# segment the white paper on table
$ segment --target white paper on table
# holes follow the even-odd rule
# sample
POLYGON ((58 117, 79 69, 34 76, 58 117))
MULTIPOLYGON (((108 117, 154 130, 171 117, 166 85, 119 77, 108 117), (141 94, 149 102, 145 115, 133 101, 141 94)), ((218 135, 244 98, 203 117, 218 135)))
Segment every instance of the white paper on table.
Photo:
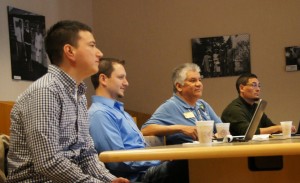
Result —
POLYGON ((261 134, 259 135, 254 135, 252 139, 253 140, 260 141, 269 140, 270 134, 261 134))

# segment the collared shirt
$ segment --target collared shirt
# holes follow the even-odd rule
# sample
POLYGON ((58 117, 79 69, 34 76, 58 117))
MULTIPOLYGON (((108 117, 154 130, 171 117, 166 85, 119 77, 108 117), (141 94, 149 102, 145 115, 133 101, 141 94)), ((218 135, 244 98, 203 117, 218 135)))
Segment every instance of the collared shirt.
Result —
MULTIPOLYGON (((92 96, 92 104, 89 109, 90 133, 94 141, 96 149, 98 153, 109 150, 124 150, 141 148, 145 148, 146 146, 143 136, 137 126, 132 117, 128 113, 124 111, 123 103, 107 98, 99 96, 92 96)), ((129 178, 133 181, 138 175, 142 173, 150 167, 160 164, 160 161, 128 161, 130 162, 108 163, 106 164, 108 168, 111 172, 117 176, 121 176, 129 178)))
POLYGON ((64 72, 57 67, 50 65, 48 69, 48 73, 31 85, 17 100, 15 105, 12 110, 11 115, 10 147, 8 155, 8 167, 9 169, 7 182, 92 182, 110 182, 116 177, 109 173, 102 163, 98 160, 98 156, 89 133, 87 117, 86 99, 84 94, 87 87, 82 83, 77 87, 76 82, 64 72), (75 93, 77 90, 77 100, 75 93))
MULTIPOLYGON (((184 101, 178 96, 174 93, 173 96, 160 106, 158 108, 151 117, 142 127, 143 128, 151 124, 168 125, 179 125, 196 126, 196 121, 205 120, 214 120, 215 123, 223 123, 208 103, 201 99, 197 101, 195 106, 191 106, 184 101)), ((166 139, 167 144, 178 144, 186 142, 192 142, 193 140, 192 138, 182 133, 178 133, 174 134, 168 135, 167 134, 166 139)))
MULTIPOLYGON (((243 98, 239 97, 238 97, 229 104, 224 110, 221 117, 223 122, 229 122, 230 124, 230 131, 232 135, 245 135, 247 129, 254 113, 257 105, 256 103, 253 105, 248 104, 243 98)), ((274 126, 275 124, 268 118, 266 114, 263 114, 259 125, 257 129, 256 134, 260 134, 260 130, 259 128, 269 127, 270 126, 274 126)))

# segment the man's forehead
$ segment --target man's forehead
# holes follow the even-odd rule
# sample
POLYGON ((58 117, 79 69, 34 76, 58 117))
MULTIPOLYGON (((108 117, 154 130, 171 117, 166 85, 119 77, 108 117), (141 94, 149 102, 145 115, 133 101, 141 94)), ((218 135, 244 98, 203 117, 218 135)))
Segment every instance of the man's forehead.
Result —
POLYGON ((79 39, 83 39, 81 38, 85 39, 88 39, 92 41, 94 41, 94 38, 92 33, 88 31, 84 31, 82 30, 78 32, 78 35, 79 39))
POLYGON ((188 79, 188 77, 200 77, 200 73, 196 71, 188 71, 186 74, 188 79))
POLYGON ((250 83, 259 83, 258 79, 256 78, 251 78, 247 81, 250 83))

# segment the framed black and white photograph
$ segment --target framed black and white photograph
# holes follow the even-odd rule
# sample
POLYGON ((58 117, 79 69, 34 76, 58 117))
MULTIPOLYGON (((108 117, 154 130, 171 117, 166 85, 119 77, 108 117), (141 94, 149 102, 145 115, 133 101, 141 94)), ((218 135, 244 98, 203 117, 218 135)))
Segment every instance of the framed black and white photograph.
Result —
POLYGON ((45 24, 45 16, 40 15, 36 14, 23 10, 8 6, 7 9, 8 13, 9 35, 11 57, 12 79, 19 80, 26 80, 33 81, 44 75, 47 72, 48 64, 44 46, 45 24))
POLYGON ((285 50, 285 55, 286 61, 285 59, 286 65, 286 71, 296 71, 300 70, 300 46, 293 46, 291 47, 286 47, 285 50))
POLYGON ((197 38, 192 39, 192 56, 193 62, 200 66, 201 70, 201 76, 204 78, 222 77, 229 76, 235 76, 239 75, 243 73, 251 72, 250 57, 250 38, 249 34, 236 34, 238 35, 233 35, 213 37, 197 38))

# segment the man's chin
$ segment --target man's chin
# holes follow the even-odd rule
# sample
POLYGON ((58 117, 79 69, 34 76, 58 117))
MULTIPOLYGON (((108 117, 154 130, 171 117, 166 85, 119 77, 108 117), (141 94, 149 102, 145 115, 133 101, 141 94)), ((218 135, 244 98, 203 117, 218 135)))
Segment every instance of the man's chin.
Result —
POLYGON ((197 96, 199 98, 203 97, 202 96, 202 92, 199 92, 194 95, 197 96))
POLYGON ((260 98, 261 97, 257 97, 252 99, 255 101, 258 101, 260 98))
POLYGON ((119 94, 118 93, 118 98, 123 98, 124 96, 125 95, 119 94))

